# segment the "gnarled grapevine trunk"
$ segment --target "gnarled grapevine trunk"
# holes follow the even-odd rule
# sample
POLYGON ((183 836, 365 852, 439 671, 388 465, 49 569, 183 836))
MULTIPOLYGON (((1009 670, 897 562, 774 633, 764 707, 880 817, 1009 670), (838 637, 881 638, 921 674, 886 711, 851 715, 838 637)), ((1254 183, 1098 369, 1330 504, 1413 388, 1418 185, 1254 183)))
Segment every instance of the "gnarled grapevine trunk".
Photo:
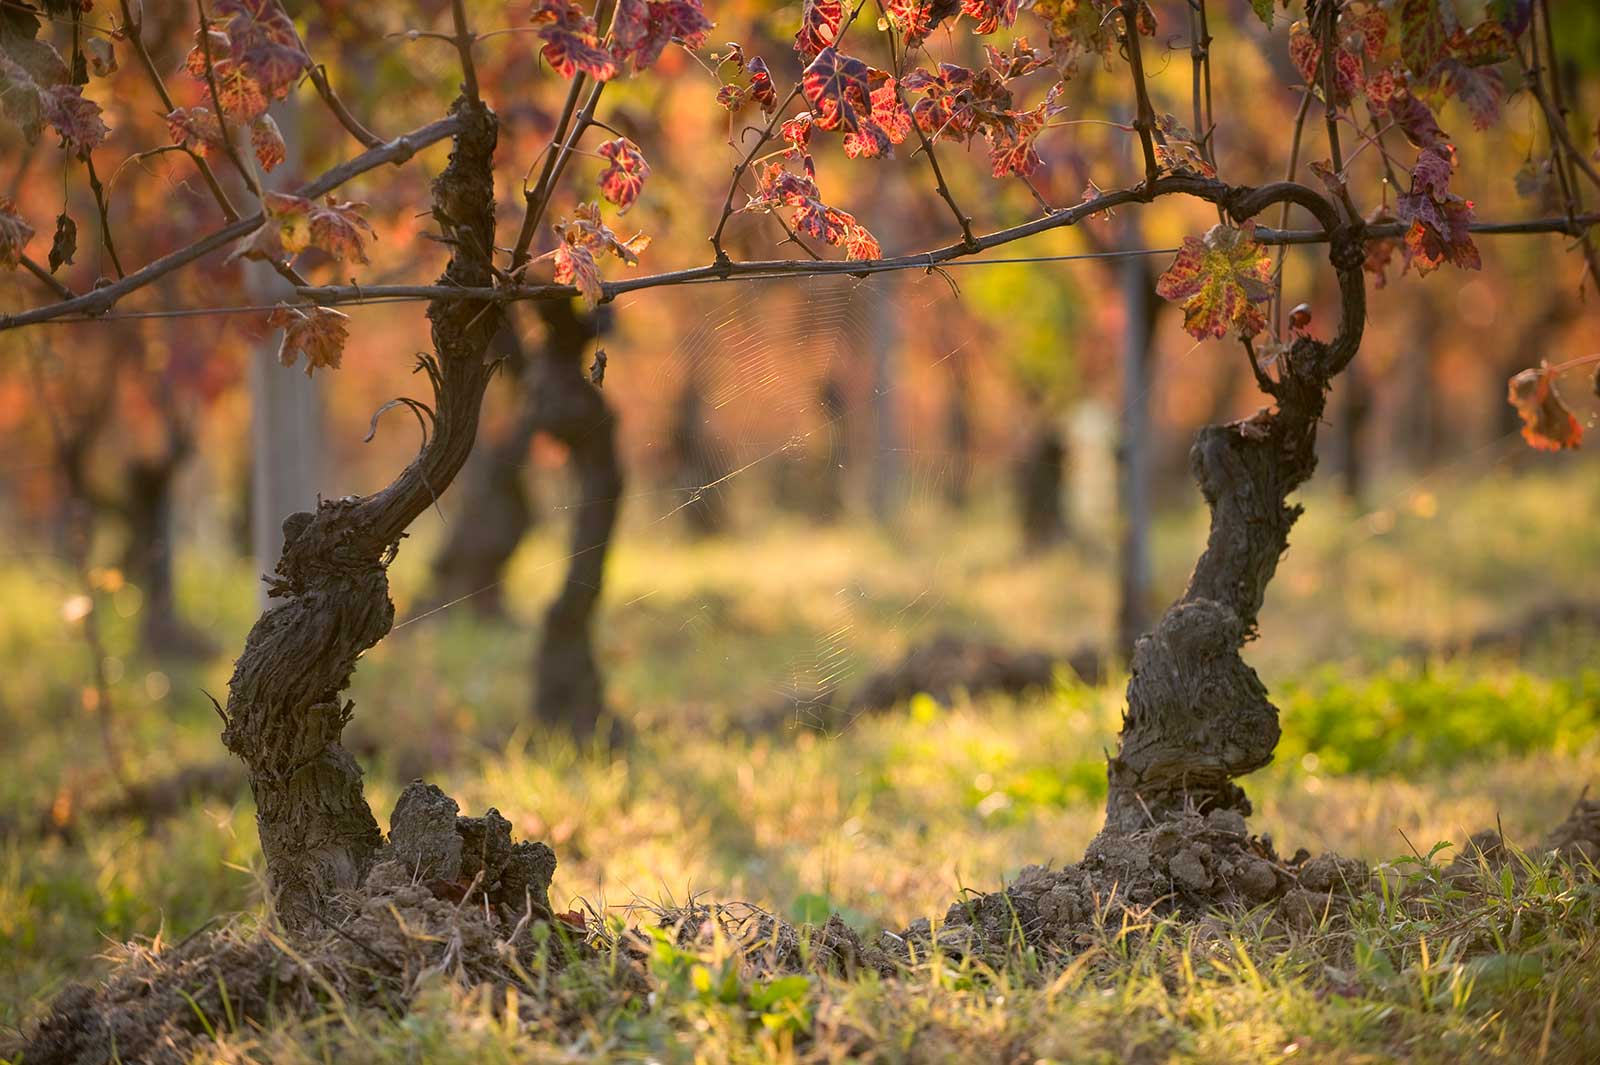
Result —
POLYGON ((583 375, 582 353, 589 328, 568 302, 540 304, 551 338, 534 366, 534 394, 537 398, 536 428, 565 444, 578 486, 567 573, 561 590, 547 610, 535 657, 535 715, 552 726, 567 730, 580 739, 590 737, 606 711, 601 678, 592 647, 593 616, 600 597, 607 551, 620 506, 623 479, 616 447, 616 417, 599 392, 583 375))
POLYGON ((1330 381, 1347 365, 1359 344, 1365 312, 1360 231, 1342 225, 1332 205, 1298 187, 1280 185, 1246 192, 1225 206, 1237 218, 1248 218, 1276 199, 1290 198, 1312 209, 1332 237, 1331 257, 1340 282, 1341 319, 1338 337, 1327 344, 1302 336, 1281 359, 1276 380, 1256 368, 1258 384, 1277 402, 1248 419, 1201 429, 1190 453, 1191 470, 1212 513, 1208 542, 1182 596, 1135 646, 1119 750, 1110 762, 1105 833, 1126 834, 1180 813, 1184 808, 1251 810, 1235 778, 1267 765, 1279 738, 1277 712, 1260 680, 1238 652, 1254 636, 1265 593, 1301 508, 1286 499, 1311 476, 1316 466, 1315 438, 1330 381))
MULTIPOLYGON (((394 619, 385 570, 406 527, 448 486, 470 453, 489 369, 484 353, 503 316, 497 307, 454 299, 433 301, 428 309, 435 355, 422 357, 435 391, 433 431, 424 449, 390 485, 373 495, 322 502, 314 513, 295 513, 284 521, 284 547, 269 588, 277 604, 266 610, 251 630, 230 682, 223 741, 248 769, 269 883, 279 916, 291 930, 313 927, 332 892, 361 884, 383 840, 363 794, 360 769, 339 740, 354 707, 341 696, 361 654, 387 635, 394 619)), ((461 97, 451 109, 458 126, 449 163, 433 183, 433 215, 453 251, 439 284, 462 287, 492 286, 491 256, 494 245, 492 160, 497 137, 494 115, 481 105, 461 97)))

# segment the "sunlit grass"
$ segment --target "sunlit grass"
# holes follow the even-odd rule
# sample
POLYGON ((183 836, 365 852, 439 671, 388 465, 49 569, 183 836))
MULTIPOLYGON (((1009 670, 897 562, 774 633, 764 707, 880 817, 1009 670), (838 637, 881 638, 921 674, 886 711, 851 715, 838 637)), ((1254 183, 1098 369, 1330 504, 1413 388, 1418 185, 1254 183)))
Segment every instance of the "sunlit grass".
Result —
MULTIPOLYGON (((488 627, 457 608, 405 625, 360 664, 352 741, 369 765, 369 793, 381 822, 408 776, 424 771, 472 811, 497 806, 523 835, 550 841, 560 856, 554 900, 616 907, 638 899, 743 898, 800 920, 835 909, 861 929, 939 915, 965 888, 991 889, 1029 863, 1073 861, 1099 825, 1104 763, 1120 722, 1121 679, 1007 699, 924 700, 823 735, 803 721, 755 736, 738 727, 788 694, 830 680, 848 687, 916 642, 946 629, 1062 651, 1108 632, 1112 609, 1110 560, 1091 543, 1023 559, 997 503, 960 522, 921 507, 898 529, 777 523, 722 542, 685 543, 663 524, 633 519, 619 541, 598 634, 615 704, 639 729, 627 752, 578 751, 528 724, 530 628, 561 575, 561 531, 550 523, 519 552, 506 590, 515 623, 488 627)), ((1441 665, 1399 655, 1409 641, 1447 639, 1553 598, 1599 591, 1600 537, 1567 515, 1600 511, 1600 483, 1581 469, 1567 477, 1486 478, 1473 486, 1439 486, 1431 504, 1403 484, 1363 515, 1316 494, 1271 592, 1260 641, 1250 652, 1285 713, 1279 762, 1250 781, 1257 819, 1286 852, 1302 845, 1383 860, 1501 822, 1511 839, 1534 842, 1600 772, 1600 686, 1594 633, 1555 633, 1521 666, 1491 657, 1441 665)), ((308 1060, 352 1054, 366 1060, 505 1060, 642 1058, 720 1060, 829 1060, 872 1048, 885 1060, 1444 1060, 1471 1051, 1502 1059, 1537 1053, 1549 1004, 1595 987, 1595 922, 1587 921, 1532 986, 1495 1005, 1434 1003, 1451 978, 1398 957, 1395 983, 1375 999, 1328 996, 1319 955, 1268 942, 1218 946, 1174 925, 1155 946, 1097 960, 1064 978, 932 968, 904 984, 812 979, 804 1031, 771 1032, 726 1003, 666 996, 653 1008, 605 1001, 588 1036, 506 1028, 482 1002, 440 986, 400 1028, 382 1018, 240 1036, 222 1053, 308 1060)), ((89 653, 60 608, 79 589, 45 564, 0 568, 0 656, 8 665, 1 715, 11 771, 0 776, 0 816, 13 832, 0 847, 0 1024, 17 1024, 66 980, 90 974, 105 943, 138 935, 184 936, 218 914, 260 905, 253 814, 245 797, 207 799, 162 824, 78 822, 76 836, 40 839, 32 830, 53 807, 65 816, 116 794, 95 716, 82 699, 89 653)), ((230 650, 216 661, 188 667, 138 659, 129 597, 100 596, 114 674, 115 741, 137 781, 221 758, 217 718, 202 690, 224 699, 230 661, 255 613, 255 584, 248 567, 185 559, 184 608, 230 650)), ((1177 514, 1158 528, 1161 595, 1177 591, 1205 531, 1199 514, 1177 514)), ((423 581, 427 535, 405 545, 394 579, 401 620, 423 581)), ((1593 1016, 1562 1007, 1554 1047, 1600 1046, 1593 1016)))

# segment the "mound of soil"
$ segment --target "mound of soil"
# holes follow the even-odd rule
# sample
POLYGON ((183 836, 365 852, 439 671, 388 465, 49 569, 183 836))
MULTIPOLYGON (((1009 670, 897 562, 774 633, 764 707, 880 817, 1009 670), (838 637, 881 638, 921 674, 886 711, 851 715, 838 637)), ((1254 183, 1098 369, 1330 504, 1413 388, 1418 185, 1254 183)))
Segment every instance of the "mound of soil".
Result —
MULTIPOLYGON (((454 800, 418 780, 407 788, 394 809, 388 845, 360 890, 336 900, 322 934, 289 942, 274 929, 236 926, 195 936, 173 947, 129 947, 103 987, 74 986, 62 994, 22 1047, 0 1047, 0 1054, 36 1063, 187 1062, 206 1044, 208 1025, 227 1029, 285 1014, 316 1015, 334 1001, 402 1014, 425 982, 440 974, 466 985, 514 986, 533 995, 518 974, 537 970, 538 923, 568 929, 550 910, 548 889, 557 862, 544 843, 512 842, 509 823, 492 808, 481 818, 460 817, 454 800)), ((1250 911, 1285 932, 1314 933, 1337 927, 1353 900, 1373 887, 1366 864, 1335 855, 1279 857, 1270 837, 1252 835, 1238 812, 1217 809, 1205 815, 1192 811, 1128 835, 1101 834, 1078 862, 1059 869, 1031 866, 1000 891, 970 896, 952 905, 937 928, 926 919, 867 943, 836 914, 820 926, 797 926, 749 903, 696 903, 655 912, 655 920, 684 948, 733 943, 751 976, 807 971, 894 976, 933 951, 998 964, 1025 947, 1056 956, 1075 955, 1125 922, 1176 913, 1203 922, 1215 910, 1250 911)), ((1546 838, 1542 848, 1574 863, 1600 857, 1600 801, 1579 800, 1569 817, 1546 838)), ((1512 853, 1497 833, 1477 834, 1447 870, 1447 876, 1475 875, 1480 863, 1505 864, 1512 853)), ((650 938, 629 930, 618 945, 635 964, 622 976, 627 986, 647 991, 650 938)), ((553 961, 563 964, 599 956, 590 945, 574 943, 553 961)), ((592 941, 599 945, 605 932, 591 928, 592 941)))
POLYGON ((274 1013, 307 1015, 326 1010, 332 1000, 401 1012, 425 982, 441 974, 470 985, 519 986, 539 945, 532 926, 552 919, 548 891, 556 865, 555 853, 543 843, 511 840, 510 823, 492 808, 482 817, 457 817, 457 804, 435 787, 416 781, 407 787, 394 810, 389 844, 359 891, 335 900, 320 934, 289 941, 272 927, 236 926, 199 934, 174 946, 130 946, 103 987, 74 986, 62 993, 19 1050, 29 1065, 188 1062, 208 1038, 206 1024, 227 1031, 252 1021, 266 1023, 274 1013))
MULTIPOLYGON (((1554 854, 1569 864, 1580 867, 1589 862, 1600 866, 1600 801, 1580 796, 1567 817, 1544 838, 1534 852, 1554 854)), ((1475 879, 1483 865, 1496 872, 1509 864, 1514 875, 1519 882, 1526 874, 1524 867, 1515 861, 1512 848, 1496 829, 1489 829, 1473 834, 1445 869, 1445 879, 1466 884, 1475 879)))
POLYGON ((1001 645, 953 633, 945 633, 909 649, 896 665, 869 675, 848 699, 832 688, 794 695, 755 715, 755 727, 771 728, 792 723, 799 714, 811 724, 820 723, 826 728, 842 727, 864 713, 890 709, 923 692, 946 704, 962 691, 973 697, 994 693, 1016 696, 1031 690, 1049 689, 1054 683, 1058 667, 1070 671, 1086 684, 1099 684, 1105 675, 1099 651, 1086 646, 1064 655, 1041 649, 1014 650, 1001 645))
POLYGON ((993 962, 1026 946, 1074 954, 1102 928, 1120 924, 1123 917, 1180 913, 1197 916, 1215 908, 1245 909, 1270 903, 1272 917, 1290 929, 1308 930, 1341 913, 1351 897, 1367 889, 1371 878, 1364 863, 1330 854, 1311 859, 1303 851, 1287 862, 1278 856, 1269 837, 1250 836, 1242 816, 1232 810, 1215 810, 1204 816, 1192 812, 1125 837, 1103 834, 1091 843, 1082 861, 1057 869, 1029 866, 1004 890, 975 896, 953 904, 936 933, 924 919, 901 935, 904 954, 921 954, 935 946, 947 954, 976 957, 993 962))
POLYGON ((972 695, 995 692, 1012 695, 1052 686, 1057 665, 1066 667, 1087 684, 1099 683, 1103 674, 1099 654, 1091 648, 1082 648, 1066 656, 1036 649, 1014 651, 1002 646, 947 632, 910 649, 896 666, 869 676, 849 701, 848 708, 854 712, 888 708, 923 692, 945 702, 963 690, 972 695))
POLYGON ((1408 657, 1425 660, 1436 655, 1449 657, 1488 653, 1494 653, 1520 657, 1552 633, 1567 628, 1583 627, 1600 629, 1600 604, 1587 601, 1560 599, 1531 608, 1520 618, 1508 623, 1491 626, 1444 642, 1416 640, 1405 646, 1408 657))
POLYGON ((1555 828, 1541 844, 1544 849, 1555 852, 1566 860, 1575 864, 1586 861, 1600 866, 1600 799, 1579 798, 1568 818, 1555 828))

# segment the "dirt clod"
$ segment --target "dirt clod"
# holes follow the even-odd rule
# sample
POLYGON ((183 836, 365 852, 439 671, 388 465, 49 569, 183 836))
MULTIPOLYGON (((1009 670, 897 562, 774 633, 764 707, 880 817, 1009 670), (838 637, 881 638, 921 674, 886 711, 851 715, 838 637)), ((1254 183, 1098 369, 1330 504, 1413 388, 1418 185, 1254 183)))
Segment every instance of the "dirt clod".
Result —
POLYGON ((1328 854, 1295 866, 1281 861, 1267 838, 1248 835, 1244 819, 1235 811, 1218 809, 1204 816, 1192 811, 1129 835, 1104 833, 1091 844, 1082 861, 1056 870, 1030 866, 1002 891, 967 899, 952 906, 938 932, 929 935, 914 927, 904 934, 908 943, 936 943, 947 951, 993 960, 1024 945, 1072 952, 1091 938, 1099 925, 1119 922, 1124 915, 1182 913, 1199 919, 1214 909, 1245 909, 1273 901, 1287 926, 1302 929, 1342 912, 1350 897, 1367 889, 1369 878, 1364 863, 1328 854))
POLYGON ((459 805, 435 786, 414 780, 402 793, 391 816, 389 855, 418 879, 458 880, 461 874, 463 842, 456 828, 459 805))
POLYGON ((206 1030, 268 1022, 273 1013, 313 1014, 327 1009, 330 992, 346 1004, 402 1011, 429 978, 440 973, 468 985, 520 986, 539 946, 532 925, 551 918, 548 891, 557 861, 544 843, 511 841, 509 822, 492 809, 480 818, 458 818, 456 803, 437 788, 418 781, 407 787, 395 809, 390 840, 359 889, 331 900, 312 930, 290 938, 283 930, 235 925, 198 935, 175 946, 129 944, 104 985, 69 987, 26 1037, 21 1058, 33 1065, 100 1065, 114 1060, 162 1065, 190 1061, 209 1038, 206 1030))
POLYGON ((1568 818, 1555 828, 1543 842, 1543 848, 1557 853, 1564 859, 1574 863, 1585 861, 1600 864, 1600 799, 1586 799, 1580 798, 1568 818))

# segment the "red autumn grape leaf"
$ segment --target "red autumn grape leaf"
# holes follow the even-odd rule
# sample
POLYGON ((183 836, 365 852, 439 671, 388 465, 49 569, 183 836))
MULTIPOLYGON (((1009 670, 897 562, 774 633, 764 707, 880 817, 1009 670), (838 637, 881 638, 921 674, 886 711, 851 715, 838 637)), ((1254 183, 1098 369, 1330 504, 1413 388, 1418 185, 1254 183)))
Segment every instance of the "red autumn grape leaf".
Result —
POLYGON ((646 39, 649 31, 650 10, 648 0, 618 0, 610 28, 611 39, 619 52, 626 53, 633 51, 646 39))
MULTIPOLYGON (((992 113, 976 110, 975 119, 982 129, 990 147, 991 173, 997 178, 1013 175, 1027 176, 1039 170, 1044 164, 1035 147, 1037 138, 1047 126, 1049 118, 1061 110, 1058 100, 1062 90, 1059 83, 1049 91, 1044 101, 1032 109, 1020 112, 1008 110, 992 113)), ((996 73, 991 68, 983 71, 978 80, 980 84, 996 73)))
POLYGON ((797 51, 806 56, 815 56, 836 44, 844 16, 843 0, 803 0, 801 24, 796 36, 794 45, 797 51))
POLYGON ((584 246, 600 255, 611 254, 621 259, 629 266, 637 265, 639 256, 649 247, 652 239, 641 233, 623 241, 601 220, 599 203, 578 204, 573 220, 562 220, 553 227, 563 241, 584 246))
POLYGON ((1498 70, 1491 67, 1474 67, 1451 58, 1443 64, 1449 90, 1458 97, 1471 115, 1474 127, 1481 131, 1489 128, 1500 118, 1505 92, 1503 78, 1498 70))
POLYGON ((1045 124, 1042 108, 1019 114, 1016 122, 1003 126, 992 126, 985 132, 990 146, 991 175, 998 178, 1012 175, 1027 176, 1037 172, 1044 164, 1036 149, 1035 143, 1045 124))
POLYGON ((368 205, 358 202, 338 202, 330 195, 322 205, 295 195, 267 192, 262 199, 270 222, 241 245, 232 256, 281 258, 285 255, 292 257, 310 247, 315 247, 334 257, 366 264, 365 239, 376 235, 373 227, 358 213, 368 205))
POLYGON ((1467 65, 1477 67, 1495 65, 1511 59, 1515 54, 1515 46, 1510 33, 1501 23, 1491 18, 1480 22, 1469 30, 1457 29, 1449 41, 1449 50, 1455 59, 1467 65))
POLYGON ((581 71, 601 81, 609 80, 618 73, 618 63, 613 54, 602 46, 595 20, 583 10, 576 0, 541 0, 530 15, 530 22, 541 27, 537 33, 545 43, 540 53, 558 75, 570 79, 581 71))
POLYGON ((792 118, 783 122, 780 127, 780 138, 789 145, 788 154, 805 154, 808 148, 815 123, 810 112, 800 112, 792 118))
MULTIPOLYGON (((1472 203, 1453 196, 1450 201, 1422 210, 1429 220, 1418 218, 1413 221, 1404 238, 1409 263, 1416 265, 1419 275, 1425 275, 1447 262, 1463 269, 1481 269, 1481 258, 1468 229, 1472 216, 1472 203)), ((1402 196, 1397 207, 1403 216, 1406 212, 1406 197, 1402 196)))
POLYGON ((1396 91, 1388 103, 1387 111, 1411 144, 1420 149, 1441 146, 1448 143, 1448 138, 1439 126, 1431 108, 1413 93, 1396 91))
POLYGON ((748 85, 741 85, 735 82, 726 83, 720 86, 717 95, 717 102, 730 111, 737 111, 748 100, 754 100, 765 114, 770 114, 778 108, 779 101, 769 68, 760 57, 753 57, 745 64, 742 49, 736 44, 729 44, 733 51, 722 62, 737 59, 743 72, 748 75, 748 85))
POLYGON ((846 221, 847 227, 844 244, 846 250, 847 258, 860 261, 877 259, 881 257, 881 247, 878 241, 866 228, 855 221, 854 217, 843 212, 838 212, 846 221))
MULTIPOLYGON (((1451 28, 1446 22, 1447 14, 1440 0, 1399 0, 1398 7, 1400 50, 1402 60, 1413 76, 1423 83, 1430 82, 1436 68, 1448 54, 1451 28)), ((1453 21, 1453 11, 1447 15, 1453 21)))
POLYGON ((177 108, 165 117, 173 143, 178 144, 202 156, 207 156, 211 151, 222 147, 222 132, 217 118, 209 108, 201 106, 189 108, 177 108))
POLYGON ((635 73, 646 69, 656 62, 668 44, 675 40, 692 49, 704 45, 714 24, 704 15, 701 0, 620 0, 610 27, 611 52, 619 68, 631 60, 635 73))
POLYGON ((591 307, 597 304, 603 293, 602 285, 596 256, 613 254, 630 266, 637 265, 639 255, 650 245, 650 238, 640 233, 623 241, 601 221, 599 203, 587 203, 578 205, 573 219, 560 221, 552 226, 561 240, 554 254, 555 278, 558 283, 575 285, 591 307))
POLYGON ((1399 87, 1395 74, 1393 69, 1383 69, 1367 75, 1364 86, 1365 95, 1370 109, 1377 115, 1381 115, 1389 109, 1391 101, 1399 87))
POLYGON ((218 101, 225 116, 231 120, 243 124, 249 124, 267 111, 269 101, 262 85, 246 65, 233 59, 225 59, 216 62, 213 69, 218 101))
POLYGON ((745 69, 749 77, 749 93, 751 98, 755 100, 764 114, 769 114, 776 110, 779 104, 779 99, 768 68, 764 61, 758 56, 750 59, 745 69))
POLYGON ((251 143, 258 162, 264 171, 270 172, 286 160, 286 145, 278 126, 270 114, 264 114, 253 123, 251 129, 251 143))
POLYGON ((1157 280, 1157 294, 1170 301, 1183 301, 1186 331, 1197 338, 1224 337, 1231 326, 1246 338, 1254 335, 1265 326, 1265 316, 1256 304, 1271 297, 1272 263, 1262 247, 1253 240, 1254 225, 1248 222, 1238 229, 1219 222, 1201 238, 1186 237, 1172 266, 1157 280))
POLYGON ((922 43, 942 21, 961 12, 961 0, 886 0, 884 7, 886 14, 903 31, 908 46, 916 46, 922 43))
POLYGON ((879 258, 882 250, 876 238, 849 213, 812 200, 799 205, 792 220, 796 232, 815 237, 833 246, 844 247, 848 259, 866 260, 879 258))
POLYGON ((1472 217, 1472 203, 1450 192, 1448 186, 1453 166, 1453 150, 1447 145, 1423 149, 1413 170, 1411 188, 1396 199, 1397 220, 1411 223, 1404 237, 1408 264, 1414 264, 1423 276, 1447 262, 1464 269, 1478 269, 1481 265, 1479 253, 1471 237, 1469 227, 1472 217))
POLYGON ((602 196, 619 208, 619 214, 624 213, 637 201, 644 181, 651 173, 650 167, 636 144, 626 138, 621 137, 600 144, 598 155, 610 161, 602 171, 599 178, 602 196))
MULTIPOLYGON (((1321 46, 1303 20, 1291 25, 1289 44, 1291 58, 1304 81, 1320 94, 1324 87, 1321 46)), ((1334 89, 1336 105, 1344 106, 1361 93, 1365 81, 1360 56, 1342 46, 1334 51, 1334 89)))
POLYGON ((85 157, 102 143, 110 132, 102 118, 102 111, 99 104, 83 96, 80 87, 71 85, 58 85, 42 92, 41 99, 43 117, 61 137, 61 146, 78 156, 85 157))
MULTIPOLYGON (((270 99, 284 99, 302 74, 311 65, 292 22, 277 0, 218 0, 214 9, 226 31, 232 56, 270 99)), ((219 60, 222 53, 212 49, 213 60, 219 60)))
POLYGON ((887 156, 892 154, 890 146, 902 143, 912 130, 912 115, 900 100, 896 80, 891 76, 886 76, 881 84, 870 93, 872 122, 861 133, 847 133, 843 139, 843 149, 849 158, 887 156))
POLYGON ((594 308, 603 296, 602 281, 598 266, 589 248, 580 243, 562 242, 554 253, 554 278, 557 283, 575 285, 588 308, 594 308))
POLYGON ((1156 121, 1163 138, 1155 147, 1157 162, 1164 170, 1195 172, 1207 177, 1216 177, 1216 171, 1207 160, 1193 134, 1172 114, 1161 114, 1156 121))
POLYGON ((1049 61, 1048 55, 1030 46, 1028 39, 1025 35, 1014 40, 1008 53, 988 44, 984 44, 984 51, 990 67, 994 69, 1001 78, 1008 80, 1025 76, 1048 65, 1049 61))
POLYGON ((268 316, 267 323, 269 327, 285 329, 279 351, 280 364, 291 368, 302 355, 305 360, 305 373, 310 377, 317 368, 338 369, 341 363, 344 345, 348 336, 348 316, 334 309, 314 306, 299 307, 280 303, 268 316))
MULTIPOLYGON (((913 117, 922 131, 935 139, 948 135, 969 137, 976 132, 976 107, 978 78, 971 69, 948 63, 941 63, 936 74, 920 68, 909 71, 901 81, 905 89, 924 94, 912 107, 913 117)), ((1005 106, 1010 106, 1009 92, 1000 87, 1005 94, 1005 106)))
POLYGON ((1389 19, 1387 13, 1375 4, 1369 4, 1365 10, 1358 13, 1352 9, 1346 9, 1340 16, 1340 26, 1347 42, 1354 36, 1366 60, 1377 60, 1383 52, 1388 32, 1389 19))
POLYGON ((204 81, 207 67, 206 54, 208 47, 213 62, 232 55, 232 43, 227 33, 220 28, 224 24, 224 20, 213 19, 206 31, 209 37, 209 42, 202 38, 202 31, 197 29, 194 35, 194 43, 186 57, 184 68, 191 77, 199 81, 204 81))
POLYGON ((15 269, 20 263, 23 250, 35 231, 16 209, 15 205, 11 199, 0 196, 0 267, 15 269))
POLYGON ((1432 198, 1441 199, 1447 195, 1449 182, 1453 171, 1454 161, 1453 153, 1443 149, 1430 148, 1420 152, 1412 172, 1412 193, 1425 193, 1432 198))
POLYGON ((864 132, 863 127, 872 125, 872 109, 870 80, 871 68, 862 60, 842 54, 830 47, 822 50, 803 73, 802 88, 818 129, 841 130, 856 133, 864 132))
POLYGON ((363 246, 367 237, 376 238, 375 230, 359 212, 369 206, 363 202, 337 202, 330 194, 323 204, 313 204, 308 211, 310 244, 339 259, 350 259, 363 265, 369 262, 363 246))
POLYGON ((758 176, 758 189, 743 210, 770 211, 783 207, 794 208, 792 223, 797 232, 814 237, 831 245, 845 248, 848 257, 857 260, 878 258, 881 254, 880 246, 872 234, 849 213, 829 206, 823 202, 814 178, 809 156, 804 158, 805 174, 795 174, 779 162, 767 163, 758 176))
POLYGON ((1018 7, 1017 0, 962 0, 962 12, 976 23, 972 32, 982 35, 994 33, 1002 26, 1009 27, 1015 23, 1018 7))
POLYGON ((1508 401, 1517 411, 1523 422, 1522 435, 1529 445, 1540 450, 1574 449, 1580 446, 1583 435, 1582 426, 1564 403, 1556 389, 1554 377, 1547 362, 1538 368, 1525 370, 1512 377, 1508 384, 1508 401))
POLYGON ((266 111, 270 98, 284 98, 309 62, 300 46, 292 24, 273 0, 228 3, 217 5, 228 10, 197 32, 184 66, 190 75, 204 84, 215 83, 217 102, 225 117, 247 125, 266 111))

